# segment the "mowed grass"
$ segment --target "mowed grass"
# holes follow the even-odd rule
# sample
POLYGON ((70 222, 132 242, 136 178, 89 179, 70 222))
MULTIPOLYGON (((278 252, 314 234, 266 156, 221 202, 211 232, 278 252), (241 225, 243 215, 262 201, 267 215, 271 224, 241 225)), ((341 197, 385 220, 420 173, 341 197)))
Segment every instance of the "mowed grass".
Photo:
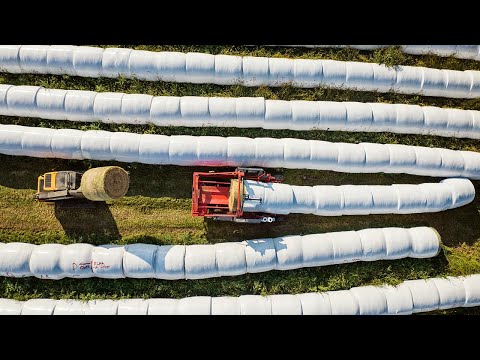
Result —
MULTIPOLYGON (((117 163, 131 173, 131 186, 126 198, 104 205, 99 203, 95 209, 57 209, 53 206, 33 201, 37 176, 47 171, 62 170, 85 170, 92 167, 116 164, 108 162, 26 158, 0 155, 0 242, 22 241, 38 244, 54 242, 65 244, 83 242, 97 245, 107 243, 200 244, 299 234, 307 234, 395 226, 403 227, 428 226, 436 228, 442 236, 444 247, 440 255, 431 259, 408 259, 348 264, 288 271, 278 271, 234 277, 191 281, 166 281, 151 279, 133 279, 111 280, 98 279, 47 281, 31 278, 18 279, 0 278, 0 297, 24 300, 32 298, 73 298, 77 299, 157 297, 216 296, 236 296, 244 294, 271 294, 337 290, 366 285, 397 284, 405 280, 452 275, 466 275, 480 272, 480 220, 478 200, 462 208, 431 214, 326 217, 291 215, 283 222, 274 224, 250 225, 206 221, 190 216, 192 172, 206 170, 199 168, 117 163)), ((180 96, 262 96, 269 99, 285 99, 406 103, 480 110, 480 102, 475 100, 446 99, 350 91, 338 89, 296 89, 289 86, 278 88, 178 84, 121 79, 92 79, 58 76, 0 74, 0 82, 21 85, 40 85, 45 87, 180 96)), ((474 140, 385 133, 360 133, 317 131, 302 132, 255 129, 197 128, 159 128, 152 125, 143 126, 55 121, 28 118, 0 117, 0 123, 58 128, 97 129, 140 133, 264 137, 290 137, 352 143, 365 142, 394 143, 476 151, 480 151, 479 142, 474 140)), ((375 57, 392 57, 396 63, 463 70, 477 68, 479 63, 448 58, 407 56, 395 50, 380 52, 361 52, 351 49, 331 50, 231 47, 166 47, 148 48, 154 50, 200 51, 246 55, 324 58, 358 61, 374 61, 375 57)), ((284 175, 286 183, 297 185, 342 184, 381 184, 435 182, 441 179, 397 174, 352 174, 304 170, 268 169, 272 173, 284 175)), ((460 309, 448 313, 479 313, 478 309, 460 309)))

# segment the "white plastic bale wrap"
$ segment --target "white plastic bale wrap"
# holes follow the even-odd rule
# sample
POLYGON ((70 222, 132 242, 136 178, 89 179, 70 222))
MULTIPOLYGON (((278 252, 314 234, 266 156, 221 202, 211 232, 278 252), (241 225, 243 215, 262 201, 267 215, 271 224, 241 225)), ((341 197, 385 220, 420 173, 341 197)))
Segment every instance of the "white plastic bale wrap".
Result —
POLYGON ((238 301, 238 297, 215 297, 211 299, 211 315, 241 315, 241 310, 238 301))
POLYGON ((66 277, 79 278, 89 278, 95 276, 92 269, 92 255, 94 246, 87 244, 72 244, 63 247, 60 254, 59 264, 61 273, 66 277))
POLYGON ((273 295, 269 296, 245 295, 238 297, 220 297, 214 298, 202 296, 179 299, 129 299, 117 301, 109 300, 94 300, 90 301, 35 299, 24 302, 7 299, 0 299, 0 315, 38 315, 42 314, 65 315, 213 315, 381 315, 403 315, 441 309, 480 306, 480 275, 471 275, 465 277, 431 278, 433 279, 407 281, 397 286, 375 286, 356 287, 349 290, 330 291, 323 293, 309 293, 294 295, 273 295))
POLYGON ((437 288, 439 294, 439 298, 440 302, 439 309, 446 309, 459 307, 463 307, 466 301, 466 291, 462 280, 452 277, 446 277, 448 278, 435 279, 431 279, 437 288))
POLYGON ((69 45, 51 45, 49 49, 47 49, 47 72, 50 74, 62 75, 64 74, 73 76, 77 75, 74 66, 74 51, 77 47, 69 45))
POLYGON ((75 49, 73 56, 73 65, 77 76, 90 77, 98 77, 102 76, 101 72, 103 53, 103 49, 100 48, 83 46, 75 49))
POLYGON ((214 75, 216 71, 215 66, 215 56, 210 54, 196 53, 186 53, 186 76, 187 82, 196 83, 209 83, 214 75))
POLYGON ((21 156, 28 156, 49 158, 53 157, 53 153, 51 149, 51 143, 53 136, 57 131, 52 129, 46 128, 38 128, 33 131, 33 127, 31 131, 27 129, 23 132, 21 142, 21 156))
POLYGON ((82 135, 81 142, 81 150, 83 159, 111 160, 115 160, 114 159, 111 153, 111 138, 115 133, 105 131, 96 130, 92 131, 88 131, 82 135))
POLYGON ((177 310, 178 315, 211 315, 211 297, 203 296, 199 296, 197 297, 193 297, 181 299, 178 301, 177 310))
POLYGON ((19 50, 18 57, 19 55, 19 61, 22 65, 22 71, 24 72, 44 74, 48 73, 47 54, 51 46, 45 45, 23 45, 19 50))
POLYGON ((66 120, 67 116, 64 105, 67 91, 63 90, 53 89, 48 89, 40 88, 36 96, 36 106, 41 118, 44 118, 58 120, 66 120))
POLYGON ((362 260, 363 256, 363 252, 361 240, 358 233, 351 231, 334 233, 332 240, 333 248, 333 257, 334 263, 347 263, 354 262, 362 260))
POLYGON ((142 80, 146 80, 153 81, 158 80, 156 72, 156 67, 149 66, 150 64, 154 64, 154 60, 150 52, 144 51, 136 51, 132 53, 131 52, 129 61, 130 67, 130 73, 135 77, 142 80))
POLYGON ((270 296, 272 312, 272 315, 302 315, 302 304, 298 296, 292 295, 273 295, 270 296))
MULTIPOLYGON (((375 261, 383 259, 387 256, 387 251, 384 232, 377 229, 365 229, 357 232, 361 242, 362 253, 362 257, 364 261, 375 261)), ((439 237, 435 237, 437 244, 437 250, 438 248, 439 237)), ((413 232, 413 228, 408 230, 413 232)), ((430 233, 429 229, 427 232, 430 233)))
POLYGON ((218 271, 218 276, 233 276, 245 274, 247 271, 246 259, 245 250, 245 244, 241 243, 221 243, 219 244, 215 244, 215 251, 216 263, 218 271))
POLYGON ((238 56, 215 55, 215 74, 216 76, 215 83, 223 85, 233 85, 241 82, 242 75, 243 61, 243 57, 238 56))
POLYGON ((209 102, 208 98, 192 97, 185 97, 179 98, 179 108, 181 117, 185 118, 185 123, 189 123, 189 126, 199 126, 203 123, 204 119, 208 118, 209 110, 209 102))
POLYGON ((53 315, 85 315, 86 311, 88 308, 88 302, 83 302, 72 300, 57 300, 54 310, 53 315))
POLYGON ((138 151, 139 155, 139 162, 146 164, 169 164, 169 155, 170 137, 162 135, 159 136, 155 135, 145 134, 141 136, 140 143, 138 151))
POLYGON ((425 280, 420 280, 406 281, 405 284, 409 289, 412 295, 413 305, 413 313, 421 312, 430 311, 438 309, 440 305, 440 298, 438 289, 435 283, 430 279, 425 280))
POLYGON ((139 149, 141 138, 141 134, 133 137, 125 133, 113 133, 113 134, 110 140, 110 150, 112 155, 117 161, 126 162, 139 162, 139 149))
POLYGON ((197 155, 197 151, 199 150, 198 142, 199 138, 192 136, 181 135, 179 136, 171 136, 169 139, 168 149, 168 153, 164 155, 168 156, 168 163, 174 163, 183 166, 190 166, 201 163, 200 162, 197 155))
POLYGON ((254 273, 275 270, 277 266, 276 250, 273 239, 269 239, 265 239, 249 240, 245 242, 246 246, 245 248, 246 266, 248 273, 254 273))
POLYGON ((393 89, 401 93, 413 93, 431 96, 466 98, 477 98, 480 94, 476 88, 477 78, 468 74, 477 72, 473 71, 466 72, 406 66, 389 69, 380 64, 326 60, 310 60, 221 55, 215 55, 199 53, 151 52, 120 48, 107 48, 102 50, 101 61, 92 49, 68 45, 53 45, 40 51, 46 51, 47 64, 45 68, 42 53, 39 67, 38 58, 19 57, 21 45, 0 46, 0 71, 17 73, 37 71, 43 73, 91 76, 138 78, 146 80, 157 80, 194 83, 231 84, 238 83, 247 86, 278 86, 289 84, 298 87, 314 87, 319 85, 367 91, 387 92, 393 89))
POLYGON ((0 84, 0 112, 4 115, 11 115, 11 113, 8 109, 7 100, 7 91, 14 86, 10 85, 0 84))
POLYGON ((59 154, 62 158, 79 160, 83 158, 81 148, 81 144, 83 132, 79 130, 69 129, 61 129, 54 133, 51 140, 51 145, 52 153, 59 154))
POLYGON ((147 300, 139 299, 127 299, 118 301, 117 315, 148 315, 148 310, 149 303, 147 300))
POLYGON ((92 91, 68 90, 65 97, 64 110, 65 114, 65 118, 70 121, 83 121, 87 122, 98 121, 95 114, 94 110, 94 106, 97 93, 92 91))
POLYGON ((150 122, 150 110, 153 96, 137 94, 127 94, 122 97, 121 116, 113 120, 118 123, 139 124, 144 124, 150 122))
POLYGON ((153 53, 149 52, 149 54, 143 53, 143 59, 145 68, 154 70, 155 77, 162 81, 173 81, 177 80, 183 82, 187 82, 186 71, 186 54, 178 52, 169 52, 153 53), (153 69, 152 68, 152 62, 155 64, 153 69))
POLYGON ((178 306, 179 300, 175 299, 150 299, 148 309, 148 315, 178 315, 178 306))
POLYGON ((181 106, 180 97, 166 97, 163 96, 159 97, 154 97, 152 100, 150 110, 150 122, 157 126, 170 126, 177 123, 179 125, 188 126, 189 122, 182 116, 181 110, 181 106))
POLYGON ((301 300, 302 311, 302 315, 332 315, 332 310, 329 296, 325 293, 308 293, 304 294, 300 294, 296 296, 301 300))
POLYGON ((101 278, 115 279, 120 278, 125 278, 123 266, 123 262, 125 250, 123 246, 105 245, 95 247, 92 252, 92 270, 95 276, 101 278))
POLYGON ((53 315, 54 310, 57 302, 51 299, 34 299, 24 302, 21 313, 23 315, 53 315))
POLYGON ((408 257, 411 254, 412 244, 410 237, 410 232, 400 228, 391 228, 387 231, 384 231, 384 235, 386 251, 386 258, 392 260, 408 257))
POLYGON ((118 301, 108 300, 92 300, 87 302, 87 307, 85 307, 85 315, 117 315, 118 301))
POLYGON ((155 276, 160 279, 173 280, 181 279, 185 278, 185 258, 186 246, 182 245, 165 245, 161 246, 158 246, 156 253, 155 266, 155 276))
POLYGON ((120 119, 121 114, 122 102, 123 97, 127 95, 122 93, 104 92, 105 93, 100 93, 95 96, 93 106, 93 115, 102 122, 107 123, 113 123, 115 119, 120 119))
POLYGON ((131 73, 129 67, 129 61, 132 51, 131 49, 117 48, 108 48, 104 49, 101 66, 101 76, 106 77, 117 77, 122 76, 127 77, 131 77, 131 73))
POLYGON ((36 107, 37 102, 36 97, 41 88, 37 86, 16 86, 9 88, 6 94, 6 101, 8 109, 8 114, 14 116, 35 117, 41 111, 36 107))
POLYGON ((185 279, 195 279, 215 277, 219 276, 216 263, 216 249, 215 245, 191 245, 186 247, 185 258, 185 279))
POLYGON ((4 131, 0 131, 0 150, 3 154, 10 155, 21 155, 21 143, 23 134, 23 130, 19 129, 14 125, 5 125, 3 128, 4 131))
POLYGON ((200 279, 221 276, 231 276, 275 270, 286 270, 346 263, 358 261, 368 261, 384 259, 395 259, 407 257, 425 258, 437 255, 441 248, 440 236, 434 229, 425 227, 407 229, 397 228, 371 229, 300 236, 286 236, 277 238, 251 240, 235 243, 221 243, 213 245, 165 245, 135 244, 124 246, 107 245, 94 247, 88 244, 77 244, 67 245, 53 244, 37 245, 18 243, 0 244, 0 276, 20 277, 33 276, 48 279, 101 277, 99 278, 154 278, 167 280, 188 279, 200 279))
POLYGON ((351 291, 347 290, 342 290, 338 291, 330 291, 325 293, 329 298, 331 306, 332 315, 359 315, 359 306, 358 302, 356 298, 351 291))
POLYGON ((0 276, 17 277, 23 277, 32 276, 29 263, 32 252, 35 248, 35 245, 26 243, 10 243, 6 244, 0 243, 0 276))
POLYGON ((23 306, 22 302, 9 299, 0 299, 0 315, 21 315, 22 308, 23 306))
POLYGON ((125 250, 123 254, 123 269, 125 277, 140 278, 155 278, 155 259, 158 246, 146 244, 134 244, 125 246, 125 250))
POLYGON ((302 236, 284 236, 286 237, 274 238, 273 240, 276 252, 277 265, 276 268, 278 270, 286 270, 295 269, 303 267, 304 262, 303 261, 302 236))
POLYGON ((441 250, 439 243, 440 236, 435 229, 431 228, 423 227, 409 228, 408 230, 411 243, 410 257, 415 258, 426 258, 433 257, 439 254, 441 250))
POLYGON ((358 304, 359 308, 359 315, 379 315, 386 314, 388 310, 386 297, 383 291, 377 287, 371 286, 361 287, 353 288, 349 291, 353 294, 358 304))
POLYGON ((0 45, 0 72, 21 73, 22 69, 20 66, 19 52, 20 52, 21 45, 0 45))
POLYGON ((387 303, 387 314, 392 315, 409 315, 413 313, 414 304, 413 303, 412 294, 408 286, 404 282, 398 286, 384 286, 380 288, 383 292, 385 296, 387 303))
POLYGON ((201 136, 197 140, 198 147, 197 150, 197 155, 198 161, 201 166, 218 166, 226 163, 227 159, 228 148, 228 144, 227 139, 220 137, 201 136))
MULTIPOLYGON (((169 136, 144 134, 115 133, 95 130, 83 132, 76 130, 69 131, 11 125, 0 125, 0 153, 12 155, 54 158, 131 161, 152 164, 166 164, 188 166, 256 166, 310 169, 360 173, 406 173, 416 175, 480 178, 480 154, 475 152, 386 144, 350 144, 288 139, 220 137, 169 136)), ((299 206, 303 203, 311 205, 310 192, 303 194, 297 192, 299 206)), ((332 187, 321 201, 335 195, 331 193, 332 187)), ((281 184, 271 184, 272 188, 286 186, 281 184)), ((272 199, 271 205, 278 200, 272 199)))
POLYGON ((392 214, 436 212, 459 207, 472 202, 475 197, 475 189, 470 180, 460 179, 447 179, 440 182, 415 185, 370 186, 364 185, 320 186, 309 187, 305 186, 291 186, 286 184, 268 183, 249 180, 245 180, 245 198, 243 202, 243 211, 277 214, 299 213, 326 216, 353 215, 383 214, 388 213, 392 214))
POLYGON ((464 306, 469 307, 480 306, 480 274, 476 274, 478 275, 473 275, 465 278, 463 281, 466 293, 466 301, 464 306))
MULTIPOLYGON (((327 233, 325 234, 314 234, 302 236, 301 241, 303 260, 303 267, 310 267, 330 265, 335 263, 333 242, 337 239, 337 235, 343 233, 327 233)), ((377 230, 371 229, 375 232, 377 230)))
MULTIPOLYGON (((35 246, 31 254, 29 264, 30 270, 34 276, 43 279, 52 279, 56 280, 64 278, 67 275, 62 271, 62 267, 60 263, 63 249, 64 246, 59 244, 44 244, 42 245, 35 246)), ((69 273, 70 269, 68 269, 69 273)))
POLYGON ((243 295, 238 298, 238 302, 240 309, 240 315, 272 315, 272 309, 271 298, 269 297, 250 295, 243 295))

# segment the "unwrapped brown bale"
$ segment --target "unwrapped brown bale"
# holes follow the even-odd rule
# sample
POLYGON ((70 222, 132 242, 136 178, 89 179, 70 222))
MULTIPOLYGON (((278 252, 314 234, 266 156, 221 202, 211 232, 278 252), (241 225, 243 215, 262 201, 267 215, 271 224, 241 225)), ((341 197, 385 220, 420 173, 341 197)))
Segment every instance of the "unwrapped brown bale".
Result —
MULTIPOLYGON (((238 202, 239 179, 232 179, 231 182, 229 193, 229 211, 232 212, 236 210, 238 202)), ((245 191, 244 184, 240 189, 241 193, 240 195, 242 199, 245 191)))
POLYGON ((104 167, 94 168, 87 171, 82 175, 80 190, 86 198, 92 201, 104 201, 117 199, 123 197, 127 193, 129 186, 129 175, 125 170, 117 166, 104 167))

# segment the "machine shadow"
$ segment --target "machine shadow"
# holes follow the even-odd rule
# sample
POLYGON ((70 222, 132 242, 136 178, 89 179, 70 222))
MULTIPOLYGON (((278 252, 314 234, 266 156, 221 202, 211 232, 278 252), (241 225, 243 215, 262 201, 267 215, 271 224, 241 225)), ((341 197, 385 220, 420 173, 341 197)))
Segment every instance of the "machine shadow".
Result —
POLYGON ((121 239, 121 235, 115 220, 108 206, 105 202, 90 202, 87 207, 69 207, 59 203, 55 203, 55 208, 54 212, 55 216, 61 225, 66 235, 78 241, 89 242, 95 245, 99 245, 121 239))

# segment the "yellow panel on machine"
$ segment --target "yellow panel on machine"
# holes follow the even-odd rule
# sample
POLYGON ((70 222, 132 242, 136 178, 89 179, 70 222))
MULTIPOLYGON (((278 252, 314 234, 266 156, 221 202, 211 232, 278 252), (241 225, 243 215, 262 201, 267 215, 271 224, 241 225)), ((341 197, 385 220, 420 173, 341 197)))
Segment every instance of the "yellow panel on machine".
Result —
POLYGON ((38 177, 37 193, 35 195, 36 200, 44 202, 52 202, 71 199, 87 199, 93 201, 100 201, 113 200, 122 197, 127 193, 129 186, 129 175, 124 169, 115 166, 104 167, 91 169, 85 172, 65 171, 52 172, 46 173, 38 177))

